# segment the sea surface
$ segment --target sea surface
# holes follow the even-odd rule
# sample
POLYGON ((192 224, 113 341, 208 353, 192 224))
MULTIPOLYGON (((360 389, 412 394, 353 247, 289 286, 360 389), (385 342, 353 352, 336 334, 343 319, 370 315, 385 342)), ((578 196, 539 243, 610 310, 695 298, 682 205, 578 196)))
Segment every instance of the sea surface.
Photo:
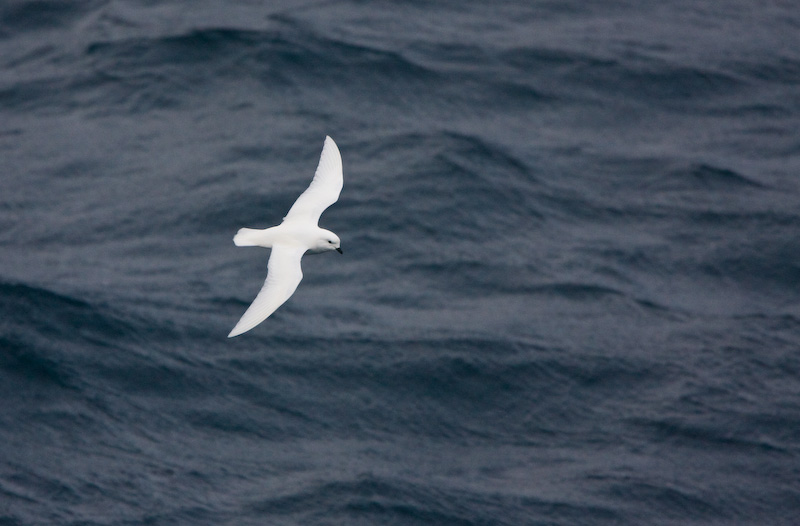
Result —
POLYGON ((428 1, 3 0, 0 4, 0 525, 442 525, 800 525, 800 10, 793 0, 428 1), (339 201, 324 213, 320 224, 341 236, 344 253, 309 256, 303 260, 304 280, 292 298, 264 323, 238 338, 225 338, 264 283, 268 250, 233 246, 237 228, 275 226, 311 180, 326 134, 339 143, 346 181, 339 201))

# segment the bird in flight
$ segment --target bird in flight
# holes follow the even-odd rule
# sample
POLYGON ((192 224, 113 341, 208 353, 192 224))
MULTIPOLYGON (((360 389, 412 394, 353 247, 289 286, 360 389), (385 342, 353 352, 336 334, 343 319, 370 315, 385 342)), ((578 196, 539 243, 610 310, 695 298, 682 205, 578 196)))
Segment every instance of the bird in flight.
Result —
POLYGON ((239 335, 252 329, 267 318, 291 297, 302 279, 301 258, 308 251, 315 253, 337 250, 341 255, 340 239, 334 232, 318 227, 318 221, 323 211, 338 200, 343 184, 342 159, 337 146, 331 137, 326 136, 319 163, 310 186, 300 195, 284 218, 280 225, 265 229, 241 228, 233 239, 236 246, 257 246, 271 248, 267 277, 258 295, 229 334, 229 338, 239 335))

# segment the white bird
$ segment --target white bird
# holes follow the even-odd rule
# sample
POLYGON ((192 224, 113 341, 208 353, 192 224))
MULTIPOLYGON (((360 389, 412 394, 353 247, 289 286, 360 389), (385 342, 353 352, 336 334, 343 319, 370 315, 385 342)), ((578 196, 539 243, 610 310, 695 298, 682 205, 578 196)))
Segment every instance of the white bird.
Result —
POLYGON ((335 250, 341 253, 340 238, 334 233, 317 225, 323 211, 338 200, 343 184, 343 176, 341 155, 334 141, 327 135, 319 163, 311 184, 294 203, 280 225, 265 229, 241 228, 233 239, 236 246, 259 246, 271 249, 266 280, 256 298, 229 334, 229 338, 239 335, 253 328, 267 318, 279 307, 291 297, 302 279, 301 259, 306 251, 323 252, 335 250))

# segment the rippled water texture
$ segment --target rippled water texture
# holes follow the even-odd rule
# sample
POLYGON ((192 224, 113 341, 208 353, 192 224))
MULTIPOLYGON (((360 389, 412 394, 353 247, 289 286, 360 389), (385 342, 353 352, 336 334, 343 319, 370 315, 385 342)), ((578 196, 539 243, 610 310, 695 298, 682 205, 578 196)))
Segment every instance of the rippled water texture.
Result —
POLYGON ((4 1, 0 11, 0 525, 375 525, 793 525, 800 516, 800 182, 800 13, 792 2, 455 2, 392 2, 4 1), (344 253, 304 257, 304 281, 290 300, 257 329, 229 341, 226 336, 262 285, 268 251, 232 245, 237 228, 276 225, 311 179, 326 133, 336 139, 344 158, 345 186, 340 200, 322 216, 321 226, 340 234, 344 253))

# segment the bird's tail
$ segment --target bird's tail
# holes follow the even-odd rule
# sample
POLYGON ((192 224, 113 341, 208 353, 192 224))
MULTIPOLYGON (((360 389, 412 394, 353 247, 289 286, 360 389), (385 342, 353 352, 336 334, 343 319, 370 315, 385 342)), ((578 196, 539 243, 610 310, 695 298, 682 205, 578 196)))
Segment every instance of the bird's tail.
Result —
POLYGON ((263 241, 259 238, 263 237, 263 230, 252 229, 248 228, 241 228, 234 237, 233 240, 236 246, 263 246, 263 241))

